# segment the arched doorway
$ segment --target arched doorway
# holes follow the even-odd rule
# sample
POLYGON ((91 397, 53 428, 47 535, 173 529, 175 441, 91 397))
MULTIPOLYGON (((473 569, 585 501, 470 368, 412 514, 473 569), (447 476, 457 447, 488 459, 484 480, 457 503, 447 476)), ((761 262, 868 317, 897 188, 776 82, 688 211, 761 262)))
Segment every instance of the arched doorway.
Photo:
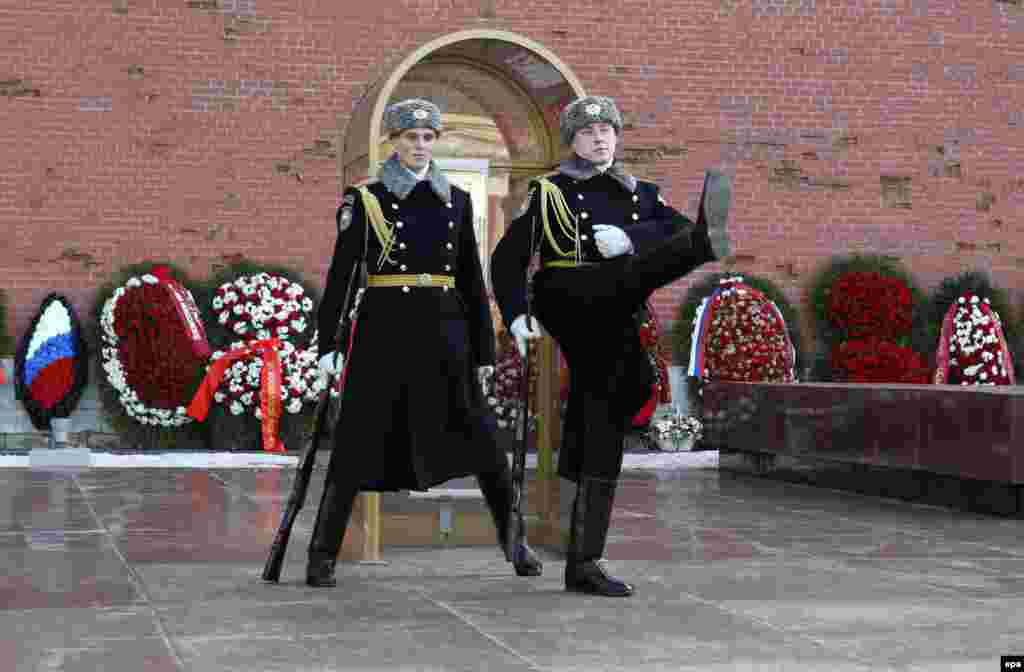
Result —
MULTIPOLYGON (((553 169, 563 156, 558 129, 559 114, 564 105, 585 93, 581 83, 563 62, 542 45, 516 34, 491 30, 468 30, 447 35, 418 48, 401 61, 389 75, 371 86, 355 109, 343 133, 343 146, 339 156, 339 172, 345 185, 375 174, 378 167, 393 151, 381 125, 388 104, 409 97, 427 98, 440 107, 445 130, 434 153, 439 165, 454 183, 471 192, 477 221, 477 236, 486 273, 490 253, 525 198, 530 178, 553 169)), ((560 404, 555 347, 547 337, 537 349, 539 376, 535 406, 542 417, 538 434, 538 477, 549 480, 552 488, 541 487, 541 501, 531 503, 530 509, 556 515, 557 485, 552 456, 558 437, 557 416, 560 404)), ((362 529, 357 556, 371 561, 379 558, 381 521, 378 495, 370 493, 361 497, 362 529)), ((557 530, 542 522, 536 531, 540 538, 559 536, 557 530)), ((495 324, 501 324, 495 309, 495 324)))

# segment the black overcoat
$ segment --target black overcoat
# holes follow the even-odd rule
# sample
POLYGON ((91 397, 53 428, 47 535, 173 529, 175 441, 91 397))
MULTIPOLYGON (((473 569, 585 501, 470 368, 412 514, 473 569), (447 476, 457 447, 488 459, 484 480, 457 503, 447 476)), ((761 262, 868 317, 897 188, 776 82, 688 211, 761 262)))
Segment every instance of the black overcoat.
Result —
MULTIPOLYGON (((621 172, 579 175, 579 161, 564 163, 559 172, 545 177, 562 191, 567 206, 577 217, 581 261, 590 264, 579 268, 544 267, 549 261, 564 260, 554 248, 571 249, 574 242, 552 223, 550 234, 543 231, 538 183, 533 183, 528 201, 510 225, 492 255, 491 276, 495 297, 506 326, 526 311, 527 287, 526 272, 532 249, 539 250, 541 267, 533 278, 533 313, 558 343, 570 369, 569 393, 559 456, 559 475, 576 482, 582 477, 615 479, 621 471, 624 436, 634 415, 651 396, 654 373, 639 337, 638 315, 649 295, 621 292, 625 257, 606 259, 597 251, 593 226, 600 224, 618 226, 629 236, 636 254, 642 254, 694 224, 664 201, 656 184, 639 180, 621 172)), ((554 224, 556 215, 549 202, 548 219, 554 224)))
MULTIPOLYGON (((332 477, 356 478, 364 490, 390 491, 427 488, 455 477, 495 471, 508 461, 495 440, 496 420, 481 395, 475 368, 493 364, 495 353, 494 330, 474 232, 472 203, 468 193, 452 185, 447 203, 423 180, 400 199, 381 182, 372 180, 367 187, 379 200, 384 216, 395 225, 396 240, 388 261, 377 267, 383 246, 369 226, 367 265, 370 275, 419 274, 448 275, 455 277, 455 289, 410 285, 367 288, 360 308, 331 461, 332 477)), ((319 313, 319 349, 322 354, 334 350, 333 339, 352 267, 361 258, 367 228, 363 203, 354 188, 348 188, 338 213, 339 231, 319 313)))

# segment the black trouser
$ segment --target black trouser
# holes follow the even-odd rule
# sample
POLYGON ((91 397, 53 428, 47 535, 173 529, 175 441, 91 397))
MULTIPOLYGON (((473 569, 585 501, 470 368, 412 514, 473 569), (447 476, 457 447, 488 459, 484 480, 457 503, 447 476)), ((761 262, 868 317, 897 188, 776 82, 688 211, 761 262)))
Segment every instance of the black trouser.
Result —
POLYGON ((559 474, 574 481, 585 476, 614 480, 621 470, 622 443, 631 419, 650 398, 654 379, 654 371, 640 338, 636 315, 655 290, 680 278, 714 257, 703 233, 696 235, 690 227, 649 250, 575 268, 545 268, 535 278, 535 302, 537 318, 558 343, 570 370, 571 391, 559 463, 559 474))

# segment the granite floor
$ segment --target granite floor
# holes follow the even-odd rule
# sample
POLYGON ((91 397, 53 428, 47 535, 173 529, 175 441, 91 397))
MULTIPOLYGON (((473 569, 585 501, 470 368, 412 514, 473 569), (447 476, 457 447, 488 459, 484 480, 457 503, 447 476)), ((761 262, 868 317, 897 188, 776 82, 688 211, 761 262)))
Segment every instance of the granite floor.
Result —
MULTIPOLYGON (((310 589, 302 583, 304 552, 315 511, 307 505, 296 526, 281 584, 267 585, 258 578, 292 477, 291 469, 93 469, 71 476, 15 468, 0 470, 0 659, 1 671, 306 672, 333 670, 475 671, 726 670, 997 670, 1000 654, 1024 652, 1024 523, 706 470, 634 472, 623 480, 607 554, 613 571, 635 582, 638 593, 628 600, 571 595, 562 590, 563 560, 547 552, 544 577, 517 578, 492 548, 386 550, 384 564, 342 563, 336 590, 310 589)), ((308 501, 318 502, 319 473, 308 501)))

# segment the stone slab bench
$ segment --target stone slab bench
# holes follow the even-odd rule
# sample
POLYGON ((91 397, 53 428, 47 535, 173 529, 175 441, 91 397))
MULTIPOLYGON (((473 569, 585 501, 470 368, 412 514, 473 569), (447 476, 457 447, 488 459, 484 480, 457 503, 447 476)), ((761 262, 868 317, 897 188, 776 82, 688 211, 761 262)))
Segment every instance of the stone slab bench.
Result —
POLYGON ((774 476, 821 485, 1005 515, 1024 516, 1024 389, 1016 387, 965 387, 942 385, 874 385, 825 383, 763 384, 712 382, 704 385, 700 403, 705 446, 720 450, 720 468, 774 476))

